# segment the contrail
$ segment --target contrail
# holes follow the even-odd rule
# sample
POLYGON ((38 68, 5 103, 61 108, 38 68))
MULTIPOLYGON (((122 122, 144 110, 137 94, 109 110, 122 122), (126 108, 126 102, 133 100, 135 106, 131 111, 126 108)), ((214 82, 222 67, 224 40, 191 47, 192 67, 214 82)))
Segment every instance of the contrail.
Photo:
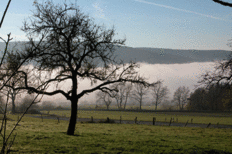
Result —
POLYGON ((215 19, 217 20, 228 21, 221 18, 215 17, 211 15, 208 15, 192 11, 183 9, 177 8, 171 6, 159 4, 153 2, 149 2, 142 0, 134 0, 138 2, 139 2, 153 5, 165 8, 174 10, 183 12, 190 13, 198 15, 205 17, 215 19))

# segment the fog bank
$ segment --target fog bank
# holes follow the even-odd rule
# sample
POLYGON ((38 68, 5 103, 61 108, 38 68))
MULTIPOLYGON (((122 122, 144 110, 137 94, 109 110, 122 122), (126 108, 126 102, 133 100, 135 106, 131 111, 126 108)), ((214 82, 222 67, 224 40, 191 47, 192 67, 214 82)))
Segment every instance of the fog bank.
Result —
MULTIPOLYGON (((204 62, 200 63, 194 62, 196 63, 176 64, 154 64, 140 63, 140 67, 139 72, 142 76, 147 77, 149 82, 155 82, 158 80, 164 80, 163 84, 169 88, 170 92, 169 96, 171 100, 173 95, 173 94, 178 87, 181 86, 185 86, 189 87, 190 91, 192 92, 197 88, 198 82, 202 74, 206 71, 213 71, 214 69, 214 62, 204 62)), ((53 96, 44 96, 43 100, 55 102, 56 103, 67 102, 66 98, 64 96, 60 95, 55 95, 53 96)), ((81 80, 83 81, 79 81, 79 83, 78 88, 79 86, 78 92, 82 92, 81 91, 86 89, 91 88, 90 81, 88 80, 81 80)), ((84 96, 80 101, 80 105, 84 102, 94 103, 95 105, 95 93, 91 93, 91 94, 84 96)), ((67 81, 67 82, 61 84, 59 87, 63 89, 68 90, 71 86, 71 81, 67 81)), ((55 87, 49 87, 49 90, 55 89, 55 87)))

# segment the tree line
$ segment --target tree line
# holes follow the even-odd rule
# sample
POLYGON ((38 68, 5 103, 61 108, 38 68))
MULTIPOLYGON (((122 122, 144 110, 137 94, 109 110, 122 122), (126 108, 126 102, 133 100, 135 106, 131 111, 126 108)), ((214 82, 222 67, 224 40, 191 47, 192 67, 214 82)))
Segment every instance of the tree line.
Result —
POLYGON ((128 101, 133 102, 133 105, 137 106, 137 109, 143 109, 142 106, 148 103, 152 106, 155 106, 154 110, 175 110, 198 111, 232 111, 232 86, 224 83, 218 84, 211 84, 208 86, 200 87, 195 90, 191 93, 188 87, 182 86, 178 87, 175 91, 171 100, 170 100, 168 96, 170 92, 168 88, 161 83, 160 83, 153 87, 147 88, 140 85, 125 84, 121 84, 115 85, 118 90, 114 95, 109 95, 101 91, 96 94, 96 108, 100 108, 101 105, 105 105, 107 109, 110 109, 110 105, 114 103, 119 110, 125 110, 127 105, 128 105, 128 101), (151 95, 151 98, 146 96, 151 95))
POLYGON ((174 93, 173 95, 173 99, 169 101, 169 97, 170 91, 167 86, 164 86, 162 82, 161 82, 151 87, 144 87, 143 85, 139 84, 128 84, 120 83, 112 86, 114 86, 114 87, 117 91, 111 95, 107 93, 100 91, 96 94, 96 108, 100 108, 98 106, 105 105, 107 109, 110 109, 110 105, 114 103, 120 111, 121 110, 125 110, 128 104, 128 101, 133 102, 134 105, 137 106, 137 109, 141 110, 143 106, 149 104, 155 107, 155 110, 159 109, 178 110, 182 110, 186 109, 187 104, 190 91, 188 87, 182 86, 178 87, 174 93))
POLYGON ((190 95, 189 100, 187 107, 188 110, 195 110, 199 111, 203 110, 218 111, 231 111, 232 109, 232 92, 231 85, 229 86, 225 84, 221 83, 222 84, 211 84, 210 86, 206 87, 202 87, 198 88, 190 95))

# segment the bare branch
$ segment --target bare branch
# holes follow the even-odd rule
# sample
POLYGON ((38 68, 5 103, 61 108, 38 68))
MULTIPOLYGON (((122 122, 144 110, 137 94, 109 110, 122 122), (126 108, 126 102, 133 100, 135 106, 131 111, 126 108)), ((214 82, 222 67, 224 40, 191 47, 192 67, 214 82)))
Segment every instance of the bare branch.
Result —
POLYGON ((7 11, 9 6, 11 2, 11 0, 9 0, 8 4, 7 5, 1 20, 0 27, 1 28, 3 22, 7 11))
POLYGON ((222 5, 232 7, 232 3, 227 2, 219 0, 213 0, 213 1, 222 5))

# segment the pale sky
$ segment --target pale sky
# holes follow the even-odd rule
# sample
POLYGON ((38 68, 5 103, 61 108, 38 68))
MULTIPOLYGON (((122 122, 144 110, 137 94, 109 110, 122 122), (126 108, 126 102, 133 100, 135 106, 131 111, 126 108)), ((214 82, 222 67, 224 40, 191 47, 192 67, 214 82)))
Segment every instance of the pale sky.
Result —
MULTIPOLYGON (((232 50, 227 44, 232 37, 232 8, 219 5, 211 0, 66 0, 68 2, 72 2, 79 6, 82 11, 91 17, 94 18, 96 23, 103 24, 110 29, 113 25, 118 33, 117 38, 122 38, 127 37, 126 46, 135 47, 169 48, 178 49, 203 49, 232 50)), ((20 29, 24 20, 25 19, 32 14, 31 12, 34 8, 33 4, 34 0, 12 0, 0 32, 0 36, 6 38, 6 36, 10 31, 15 41, 19 41, 26 40, 25 34, 20 29)), ((8 0, 0 0, 0 18, 1 18, 8 2, 8 0)), ((53 0, 54 3, 63 3, 65 0, 53 0)), ((38 2, 45 2, 45 0, 38 0, 38 2)))

